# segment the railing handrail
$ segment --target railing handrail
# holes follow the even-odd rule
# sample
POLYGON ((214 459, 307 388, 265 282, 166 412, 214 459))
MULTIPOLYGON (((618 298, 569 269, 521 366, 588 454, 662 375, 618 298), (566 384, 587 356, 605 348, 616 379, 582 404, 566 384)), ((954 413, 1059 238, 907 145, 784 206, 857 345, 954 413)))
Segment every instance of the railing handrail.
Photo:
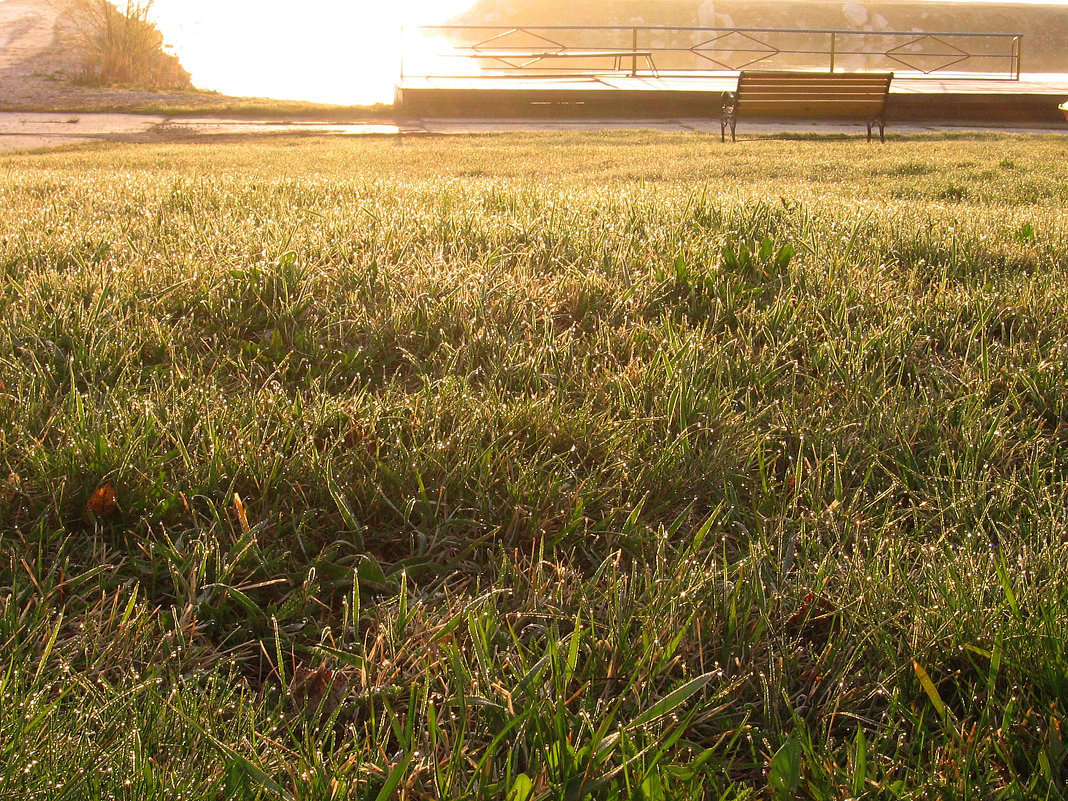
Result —
POLYGON ((650 31, 681 31, 738 32, 821 34, 840 34, 869 36, 878 35, 901 36, 940 36, 1006 38, 1023 37, 1023 33, 987 32, 973 31, 969 32, 953 31, 911 31, 836 29, 805 28, 739 27, 667 26, 625 25, 607 26, 520 25, 460 25, 453 24, 417 26, 425 30, 602 30, 625 31, 637 30, 650 31))

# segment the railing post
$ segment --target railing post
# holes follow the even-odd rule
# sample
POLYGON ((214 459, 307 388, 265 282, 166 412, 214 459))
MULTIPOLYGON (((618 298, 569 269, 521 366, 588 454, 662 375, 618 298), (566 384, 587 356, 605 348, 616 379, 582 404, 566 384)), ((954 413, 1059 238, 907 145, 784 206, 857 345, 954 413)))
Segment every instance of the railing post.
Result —
POLYGON ((635 26, 632 30, 632 66, 631 77, 636 77, 638 59, 637 55, 638 45, 638 30, 635 26))
POLYGON ((1016 80, 1020 80, 1021 76, 1022 62, 1022 37, 1015 36, 1013 42, 1015 53, 1015 74, 1016 80))
POLYGON ((830 53, 830 68, 829 70, 832 74, 835 70, 836 38, 836 32, 831 32, 830 53))

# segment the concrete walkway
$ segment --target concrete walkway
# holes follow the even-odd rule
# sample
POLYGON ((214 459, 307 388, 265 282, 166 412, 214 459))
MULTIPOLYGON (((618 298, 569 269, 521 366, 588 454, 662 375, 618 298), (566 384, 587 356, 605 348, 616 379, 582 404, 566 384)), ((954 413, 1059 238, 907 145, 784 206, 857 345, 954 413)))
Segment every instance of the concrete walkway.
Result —
POLYGON ((4 112, 0 115, 0 151, 19 150, 54 147, 85 142, 97 139, 109 139, 149 133, 165 121, 162 117, 121 114, 78 114, 56 113, 4 112))
POLYGON ((196 137, 280 134, 356 135, 400 133, 398 125, 374 123, 346 124, 315 122, 285 122, 258 120, 233 120, 213 118, 168 118, 160 116, 106 113, 77 113, 0 112, 0 152, 55 147, 98 140, 137 141, 165 141, 196 137))
MULTIPOLYGON (((494 121, 463 119, 442 119, 407 121, 400 123, 366 123, 290 122, 204 118, 174 118, 128 114, 91 114, 0 112, 0 152, 50 148, 94 141, 160 142, 219 136, 233 137, 289 134, 335 136, 381 135, 443 135, 527 132, 638 130, 719 134, 719 121, 711 119, 568 121, 536 120, 494 121)), ((743 136, 769 136, 787 133, 864 134, 863 126, 844 124, 799 122, 785 123, 747 121, 740 131, 743 136)), ((1068 133, 1068 125, 1044 127, 1024 127, 981 125, 911 124, 888 125, 888 133, 926 133, 952 131, 992 131, 1012 133, 1068 133)))

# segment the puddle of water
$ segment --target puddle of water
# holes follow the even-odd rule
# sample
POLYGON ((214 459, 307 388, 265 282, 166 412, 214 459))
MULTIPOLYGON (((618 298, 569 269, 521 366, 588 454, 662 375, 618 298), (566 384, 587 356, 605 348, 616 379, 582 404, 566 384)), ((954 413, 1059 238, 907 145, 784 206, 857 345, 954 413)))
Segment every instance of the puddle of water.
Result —
POLYGON ((318 123, 277 123, 231 120, 192 119, 170 120, 166 125, 167 129, 206 135, 280 133, 297 133, 341 135, 396 134, 401 131, 398 126, 386 124, 340 124, 318 123))

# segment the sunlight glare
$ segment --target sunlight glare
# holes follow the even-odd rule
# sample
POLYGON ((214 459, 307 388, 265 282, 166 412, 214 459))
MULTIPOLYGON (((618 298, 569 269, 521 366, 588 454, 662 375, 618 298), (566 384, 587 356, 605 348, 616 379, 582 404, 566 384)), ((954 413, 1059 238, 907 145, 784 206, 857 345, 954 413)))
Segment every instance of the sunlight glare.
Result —
MULTIPOLYGON (((301 4, 271 0, 156 0, 153 10, 158 26, 198 87, 235 95, 349 104, 391 103, 401 67, 401 28, 443 23, 472 4, 473 0, 406 0, 400 3, 373 3, 360 0, 305 0, 301 4)), ((405 37, 405 59, 421 67, 446 45, 438 39, 419 40, 410 34, 405 37)))

